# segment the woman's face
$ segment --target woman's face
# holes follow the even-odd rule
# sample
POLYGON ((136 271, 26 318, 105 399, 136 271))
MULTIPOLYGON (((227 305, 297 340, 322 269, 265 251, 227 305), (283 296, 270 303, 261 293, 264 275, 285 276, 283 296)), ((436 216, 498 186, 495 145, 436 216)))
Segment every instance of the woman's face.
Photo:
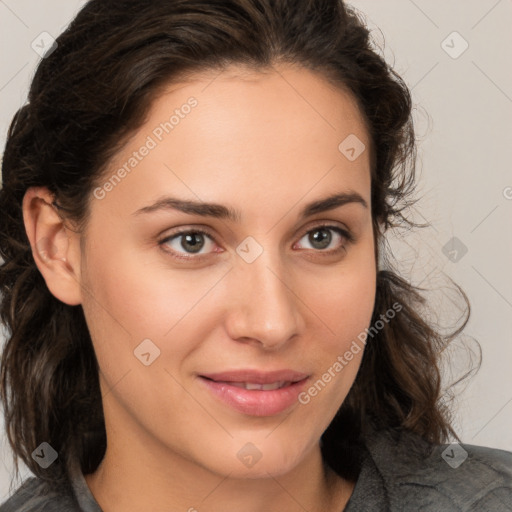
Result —
POLYGON ((287 473, 317 449, 319 440, 352 386, 364 351, 350 348, 370 322, 375 298, 376 275, 371 211, 369 141, 363 121, 351 96, 329 85, 319 76, 303 69, 284 67, 264 74, 232 68, 221 74, 197 75, 197 80, 175 85, 155 101, 146 122, 110 164, 104 178, 91 199, 91 214, 80 266, 82 303, 99 364, 109 450, 127 453, 155 468, 167 466, 173 457, 218 473, 249 478, 287 473), (348 201, 323 201, 337 194, 348 194, 348 201), (267 384, 264 389, 246 389, 246 383, 267 384))

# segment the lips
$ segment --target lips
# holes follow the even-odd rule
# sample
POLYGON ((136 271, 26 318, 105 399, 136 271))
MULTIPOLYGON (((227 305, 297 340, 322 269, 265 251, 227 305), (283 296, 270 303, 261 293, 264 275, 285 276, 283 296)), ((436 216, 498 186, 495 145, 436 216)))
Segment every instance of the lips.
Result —
POLYGON ((241 383, 248 382, 256 384, 271 384, 277 382, 297 382, 307 377, 307 374, 286 369, 284 370, 278 370, 269 372, 265 372, 256 370, 237 370, 226 372, 206 374, 202 374, 201 376, 217 382, 241 383))
POLYGON ((227 372, 200 375, 199 380, 214 397, 230 407, 244 414, 256 416, 269 416, 281 413, 298 401, 298 395, 304 387, 309 375, 291 370, 280 370, 268 372, 253 370, 236 370, 227 372))

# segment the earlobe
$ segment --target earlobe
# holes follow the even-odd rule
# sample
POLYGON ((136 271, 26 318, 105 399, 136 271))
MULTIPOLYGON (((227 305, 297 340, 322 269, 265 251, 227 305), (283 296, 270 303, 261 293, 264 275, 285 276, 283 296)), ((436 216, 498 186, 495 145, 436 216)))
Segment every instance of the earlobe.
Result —
POLYGON ((56 298, 69 305, 77 305, 81 303, 80 273, 76 271, 80 268, 79 237, 67 227, 53 204, 53 194, 45 187, 31 187, 26 191, 23 201, 23 217, 26 231, 32 250, 34 260, 50 291, 56 298))

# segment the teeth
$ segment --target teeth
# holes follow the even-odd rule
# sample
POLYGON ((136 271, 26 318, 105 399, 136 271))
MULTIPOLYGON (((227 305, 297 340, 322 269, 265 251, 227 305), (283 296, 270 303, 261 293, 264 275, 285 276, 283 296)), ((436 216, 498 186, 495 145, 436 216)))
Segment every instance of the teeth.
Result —
POLYGON ((287 386, 292 383, 288 381, 280 381, 278 382, 265 384, 234 382, 230 382, 227 384, 237 387, 249 390, 262 390, 267 391, 279 389, 283 387, 287 386))

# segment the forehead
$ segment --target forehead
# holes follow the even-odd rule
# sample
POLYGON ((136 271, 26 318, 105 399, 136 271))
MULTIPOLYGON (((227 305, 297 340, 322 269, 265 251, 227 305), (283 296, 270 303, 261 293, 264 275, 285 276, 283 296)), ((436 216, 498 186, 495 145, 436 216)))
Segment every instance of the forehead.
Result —
POLYGON ((345 141, 356 141, 357 151, 370 145, 363 118, 354 98, 350 93, 331 84, 320 75, 296 66, 277 66, 262 72, 238 66, 233 66, 223 71, 213 70, 189 76, 186 80, 170 84, 154 99, 144 124, 120 153, 113 159, 105 176, 107 180, 121 168, 125 169, 123 180, 109 194, 108 200, 122 199, 124 203, 135 207, 166 192, 192 199, 198 198, 231 204, 237 200, 259 197, 271 207, 271 199, 297 202, 300 197, 316 188, 320 192, 352 189, 369 199, 370 176, 368 151, 364 151, 353 161, 343 152, 345 141))
POLYGON ((182 99, 193 92, 198 100, 203 106, 203 112, 207 109, 215 115, 215 108, 222 111, 223 117, 234 113, 240 106, 244 109, 235 113, 257 122, 257 113, 265 116, 268 124, 278 121, 283 123, 287 117, 292 125, 300 118, 310 123, 311 128, 330 128, 333 132, 351 127, 359 131, 362 138, 366 138, 366 129, 365 120, 354 95, 347 87, 340 83, 335 85, 327 79, 325 75, 294 64, 285 63, 257 69, 246 65, 232 64, 223 70, 211 69, 185 74, 183 80, 175 82, 161 88, 151 107, 151 115, 157 117, 182 99), (278 103, 281 107, 271 116, 268 109, 273 110, 278 103))

